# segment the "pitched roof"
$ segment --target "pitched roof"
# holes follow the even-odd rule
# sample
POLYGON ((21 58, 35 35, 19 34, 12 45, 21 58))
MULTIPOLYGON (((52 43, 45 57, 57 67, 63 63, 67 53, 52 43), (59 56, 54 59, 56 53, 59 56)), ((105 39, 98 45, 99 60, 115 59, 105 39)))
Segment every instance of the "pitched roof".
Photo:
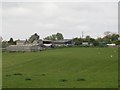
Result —
POLYGON ((61 40, 53 41, 55 43, 59 42, 57 43, 63 43, 68 42, 73 40, 71 39, 65 39, 61 40))

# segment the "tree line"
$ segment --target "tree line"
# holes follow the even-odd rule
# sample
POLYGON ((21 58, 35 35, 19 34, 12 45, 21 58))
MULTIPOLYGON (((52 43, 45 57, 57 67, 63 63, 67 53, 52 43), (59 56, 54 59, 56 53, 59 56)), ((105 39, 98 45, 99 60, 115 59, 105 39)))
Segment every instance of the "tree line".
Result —
POLYGON ((89 36, 87 36, 84 38, 79 38, 77 37, 72 40, 75 42, 75 45, 81 45, 83 41, 84 42, 93 43, 94 46, 98 46, 100 42, 102 42, 108 44, 113 44, 120 45, 120 41, 119 38, 120 40, 120 35, 115 33, 109 32, 111 31, 108 31, 104 32, 104 37, 99 37, 96 39, 93 38, 89 36))
MULTIPOLYGON (((81 42, 86 42, 91 43, 95 46, 98 46, 99 44, 99 42, 103 42, 109 44, 113 44, 120 45, 120 41, 119 38, 120 40, 120 35, 115 33, 109 32, 111 31, 107 31, 105 32, 104 33, 104 37, 100 37, 96 39, 93 38, 89 36, 89 35, 84 38, 78 37, 72 39, 75 44, 76 45, 80 45, 83 43, 81 42)), ((63 34, 61 33, 55 33, 57 34, 53 34, 44 38, 44 40, 53 40, 54 41, 59 40, 63 40, 64 38, 63 34)), ((13 38, 10 38, 9 41, 3 41, 2 44, 3 49, 4 48, 8 46, 9 45, 16 45, 16 42, 19 40, 13 40, 13 38)), ((40 38, 40 36, 36 33, 32 35, 31 35, 28 40, 26 39, 27 42, 32 43, 33 43, 34 40, 39 40, 40 38)))

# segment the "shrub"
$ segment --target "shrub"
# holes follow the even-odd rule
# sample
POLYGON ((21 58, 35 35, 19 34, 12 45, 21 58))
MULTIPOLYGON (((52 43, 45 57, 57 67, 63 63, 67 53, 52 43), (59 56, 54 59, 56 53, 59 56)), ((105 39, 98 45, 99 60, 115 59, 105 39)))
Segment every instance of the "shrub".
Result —
POLYGON ((33 80, 31 78, 27 78, 24 80, 33 80))
POLYGON ((62 79, 59 81, 64 82, 69 81, 65 79, 62 79))
POLYGON ((77 81, 85 81, 85 79, 83 78, 78 78, 77 81))

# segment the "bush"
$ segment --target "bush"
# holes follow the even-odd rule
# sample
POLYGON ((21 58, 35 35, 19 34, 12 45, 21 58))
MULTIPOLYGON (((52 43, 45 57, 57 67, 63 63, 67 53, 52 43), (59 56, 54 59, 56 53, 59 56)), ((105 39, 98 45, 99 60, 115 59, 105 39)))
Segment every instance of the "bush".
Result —
POLYGON ((24 80, 33 80, 31 78, 27 78, 24 80))
POLYGON ((64 82, 69 81, 65 79, 62 79, 59 81, 64 82))
POLYGON ((85 81, 85 79, 83 78, 78 78, 77 81, 85 81))

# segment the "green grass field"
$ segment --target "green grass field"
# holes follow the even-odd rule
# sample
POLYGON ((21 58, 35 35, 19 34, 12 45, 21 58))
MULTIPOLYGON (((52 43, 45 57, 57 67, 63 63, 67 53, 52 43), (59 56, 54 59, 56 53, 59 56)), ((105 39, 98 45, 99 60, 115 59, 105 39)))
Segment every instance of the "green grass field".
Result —
POLYGON ((3 52, 2 56, 3 58, 3 88, 113 88, 118 87, 118 49, 116 48, 81 48, 75 47, 77 48, 67 48, 55 49, 38 52, 27 52, 23 53, 21 52, 11 53, 7 52, 3 52))

